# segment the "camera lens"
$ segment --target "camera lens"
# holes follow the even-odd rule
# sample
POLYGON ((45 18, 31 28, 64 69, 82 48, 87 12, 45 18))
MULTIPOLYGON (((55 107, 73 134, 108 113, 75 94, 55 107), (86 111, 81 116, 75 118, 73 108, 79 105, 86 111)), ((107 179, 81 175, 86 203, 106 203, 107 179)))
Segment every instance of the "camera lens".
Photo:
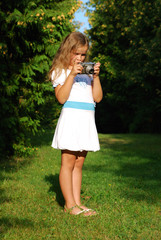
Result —
POLYGON ((93 68, 89 70, 89 74, 93 74, 94 73, 94 69, 93 68))
POLYGON ((92 66, 91 64, 87 66, 86 69, 86 73, 89 74, 93 74, 94 72, 93 64, 92 66))

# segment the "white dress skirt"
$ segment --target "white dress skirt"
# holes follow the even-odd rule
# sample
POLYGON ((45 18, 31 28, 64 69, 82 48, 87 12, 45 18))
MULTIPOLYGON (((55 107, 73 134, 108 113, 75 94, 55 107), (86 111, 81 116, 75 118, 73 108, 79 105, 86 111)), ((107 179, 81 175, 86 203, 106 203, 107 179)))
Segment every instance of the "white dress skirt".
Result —
MULTIPOLYGON (((61 113, 57 123, 52 143, 52 147, 56 149, 76 151, 98 151, 100 148, 99 142, 98 135, 95 122, 95 104, 93 100, 92 91, 92 78, 84 74, 80 74, 75 77, 73 85, 71 90, 70 95, 66 103, 63 105, 61 113)), ((64 70, 60 77, 54 81, 54 86, 55 88, 58 84, 63 85, 68 74, 71 72, 68 69, 66 77, 64 70)))

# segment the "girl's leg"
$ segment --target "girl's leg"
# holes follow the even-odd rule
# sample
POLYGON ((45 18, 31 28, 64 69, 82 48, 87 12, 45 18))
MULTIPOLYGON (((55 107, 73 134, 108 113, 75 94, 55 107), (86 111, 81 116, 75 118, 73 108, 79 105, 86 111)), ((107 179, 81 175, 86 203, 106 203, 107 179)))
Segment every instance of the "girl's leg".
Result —
MULTIPOLYGON (((68 210, 76 205, 81 205, 80 196, 81 188, 82 172, 82 168, 85 158, 87 154, 85 151, 80 153, 66 150, 62 150, 62 156, 61 167, 59 177, 60 185, 65 201, 65 205, 68 210)), ((76 214, 80 212, 80 208, 76 207, 71 211, 71 214, 76 214)), ((85 212, 84 215, 87 216, 92 214, 94 214, 89 211, 90 212, 85 212)), ((84 206, 81 207, 86 210, 87 208, 84 206)))
MULTIPOLYGON (((69 151, 67 150, 63 150, 62 152, 61 167, 59 177, 60 186, 65 200, 65 205, 67 209, 69 209, 75 206, 76 204, 73 193, 72 175, 75 164, 76 158, 76 152, 69 151)), ((76 214, 81 211, 80 210, 80 209, 76 207, 71 212, 72 214, 76 214)))
POLYGON ((78 152, 76 159, 75 165, 73 171, 73 193, 76 204, 82 208, 82 209, 87 210, 89 211, 84 214, 84 215, 88 216, 89 215, 95 215, 96 213, 96 212, 81 204, 81 191, 82 175, 82 169, 85 158, 87 154, 87 152, 85 151, 82 152, 78 152))
POLYGON ((73 171, 72 179, 73 183, 73 193, 75 201, 77 205, 81 205, 81 201, 80 197, 81 191, 82 175, 82 169, 85 158, 87 154, 87 152, 85 151, 81 152, 78 152, 76 158, 75 165, 73 171))
POLYGON ((65 200, 65 204, 67 208, 70 208, 75 205, 75 202, 73 194, 72 177, 72 172, 74 168, 76 157, 75 155, 68 151, 64 150, 62 151, 61 162, 61 167, 59 177, 60 186, 65 200))

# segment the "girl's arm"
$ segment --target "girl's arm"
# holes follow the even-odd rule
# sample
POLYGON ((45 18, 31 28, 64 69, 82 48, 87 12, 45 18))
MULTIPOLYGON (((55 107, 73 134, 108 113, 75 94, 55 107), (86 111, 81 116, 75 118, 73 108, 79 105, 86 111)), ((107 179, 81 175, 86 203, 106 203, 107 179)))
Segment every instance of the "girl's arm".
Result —
POLYGON ((55 95, 57 99, 60 102, 58 103, 64 104, 67 100, 69 97, 70 93, 73 83, 73 81, 75 77, 78 73, 81 73, 83 67, 78 63, 76 62, 73 67, 70 73, 66 79, 64 85, 58 85, 55 89, 55 95))
POLYGON ((100 68, 101 63, 100 65, 100 63, 96 63, 94 67, 93 83, 93 87, 92 90, 94 101, 98 103, 102 100, 103 96, 102 86, 101 85, 99 76, 100 68))
POLYGON ((55 95, 60 104, 64 104, 67 100, 69 96, 73 83, 74 76, 70 73, 66 80, 65 81, 64 85, 60 86, 62 85, 58 85, 55 89, 55 95))

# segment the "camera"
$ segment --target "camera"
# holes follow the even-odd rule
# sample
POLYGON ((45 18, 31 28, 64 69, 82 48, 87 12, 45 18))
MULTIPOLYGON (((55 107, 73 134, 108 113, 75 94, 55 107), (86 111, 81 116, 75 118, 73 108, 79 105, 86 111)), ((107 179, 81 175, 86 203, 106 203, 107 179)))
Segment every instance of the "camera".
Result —
POLYGON ((94 74, 94 67, 95 63, 91 62, 81 62, 78 64, 81 64, 83 68, 81 75, 82 74, 94 74))

